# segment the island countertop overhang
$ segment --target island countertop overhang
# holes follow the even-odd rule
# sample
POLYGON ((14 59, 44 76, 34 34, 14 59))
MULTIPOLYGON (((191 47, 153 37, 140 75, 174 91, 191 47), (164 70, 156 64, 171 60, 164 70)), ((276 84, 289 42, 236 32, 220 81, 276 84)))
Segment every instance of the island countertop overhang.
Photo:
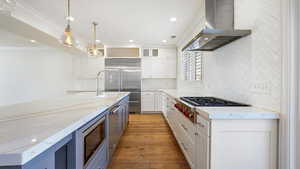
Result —
POLYGON ((103 113, 130 94, 127 92, 110 92, 100 97, 96 97, 93 93, 87 94, 75 94, 61 97, 60 98, 36 101, 28 103, 24 103, 8 106, 4 106, 0 107, 0 166, 23 165, 35 157, 42 153, 65 137, 69 135, 85 124, 103 113))

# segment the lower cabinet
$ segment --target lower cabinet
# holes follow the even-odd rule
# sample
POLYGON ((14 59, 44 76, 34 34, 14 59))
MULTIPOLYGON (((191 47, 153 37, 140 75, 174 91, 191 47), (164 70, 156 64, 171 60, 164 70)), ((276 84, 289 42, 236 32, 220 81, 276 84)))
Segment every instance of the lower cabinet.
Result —
MULTIPOLYGON (((53 153, 53 151, 48 150, 32 160, 27 163, 23 166, 17 167, 12 169, 55 169, 55 157, 53 153)), ((0 167, 0 169, 10 169, 10 167, 0 167)))
POLYGON ((209 169, 210 157, 210 149, 209 151, 210 145, 210 139, 208 135, 209 134, 203 133, 205 132, 200 132, 201 130, 200 126, 197 126, 196 133, 196 142, 195 140, 196 145, 195 154, 196 168, 199 169, 209 169))
POLYGON ((149 112, 153 112, 155 109, 155 97, 154 92, 142 92, 141 97, 143 98, 141 99, 142 111, 144 113, 149 112))
POLYGON ((162 92, 158 91, 146 91, 141 93, 143 94, 141 95, 142 99, 141 98, 142 106, 142 112, 145 113, 153 113, 157 112, 158 113, 162 112, 163 105, 162 102, 162 92))
POLYGON ((166 112, 165 117, 181 149, 192 169, 272 169, 277 169, 277 162, 278 152, 277 148, 278 144, 278 120, 244 120, 240 119, 234 120, 211 120, 203 118, 199 115, 197 117, 197 123, 192 123, 175 108, 174 107, 174 99, 169 97, 167 99, 166 112))
MULTIPOLYGON (((14 169, 74 169, 75 163, 75 155, 74 153, 75 151, 73 135, 70 135, 65 138, 50 148, 24 165, 19 167, 13 168, 14 169)), ((0 169, 11 169, 11 167, 0 167, 0 169)))

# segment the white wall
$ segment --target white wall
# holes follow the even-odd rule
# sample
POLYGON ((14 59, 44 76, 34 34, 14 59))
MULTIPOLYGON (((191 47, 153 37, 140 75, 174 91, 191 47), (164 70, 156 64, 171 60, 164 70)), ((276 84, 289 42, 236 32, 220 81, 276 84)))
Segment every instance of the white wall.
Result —
POLYGON ((148 78, 150 79, 142 79, 142 90, 148 90, 165 89, 176 89, 176 79, 166 79, 162 78, 158 79, 148 78))
POLYGON ((281 69, 281 52, 280 15, 280 0, 235 0, 235 27, 238 29, 250 29, 253 31, 251 36, 239 40, 213 52, 203 52, 204 68, 204 80, 201 82, 190 82, 182 80, 181 55, 181 48, 200 31, 204 24, 203 13, 199 15, 191 28, 186 33, 178 44, 179 49, 178 66, 178 88, 181 90, 186 90, 195 95, 210 95, 247 103, 257 107, 267 108, 276 111, 280 111, 281 69))
MULTIPOLYGON (((74 73, 75 79, 74 88, 72 89, 87 90, 96 90, 96 79, 97 73, 105 68, 104 63, 104 57, 80 57, 74 61, 74 73)), ((100 85, 100 89, 104 90, 104 79, 100 79, 101 81, 100 85)))
POLYGON ((72 62, 72 57, 69 55, 53 49, 47 48, 2 48, 0 50, 0 105, 5 105, 12 104, 46 98, 64 95, 65 91, 73 87, 72 62))

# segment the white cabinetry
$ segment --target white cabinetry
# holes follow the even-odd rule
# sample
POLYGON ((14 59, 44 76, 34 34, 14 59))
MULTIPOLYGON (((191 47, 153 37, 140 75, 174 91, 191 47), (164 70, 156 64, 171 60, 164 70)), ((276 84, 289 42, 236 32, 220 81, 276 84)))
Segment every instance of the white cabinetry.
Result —
POLYGON ((142 97, 141 102, 142 112, 153 112, 155 109, 155 97, 154 92, 142 92, 141 97, 142 97))
POLYGON ((175 108, 174 109, 175 99, 165 95, 166 101, 162 103, 167 105, 163 105, 163 110, 166 109, 166 113, 164 115, 181 149, 192 169, 272 169, 277 169, 278 124, 278 120, 262 120, 256 119, 246 120, 240 119, 232 120, 226 119, 222 120, 206 119, 199 115, 197 117, 197 123, 192 123, 175 108))
POLYGON ((162 97, 162 93, 159 91, 144 91, 146 92, 142 92, 142 112, 146 113, 149 112, 153 113, 158 112, 162 112, 163 107, 161 106, 163 105, 162 102, 163 98, 162 97))
POLYGON ((277 169, 277 157, 278 135, 277 137, 278 130, 277 128, 278 124, 278 120, 212 120, 211 123, 210 156, 209 155, 211 169, 267 169, 277 169))
POLYGON ((162 96, 161 92, 154 92, 155 100, 155 111, 160 112, 162 111, 162 96))
POLYGON ((177 62, 177 56, 176 49, 159 49, 159 55, 156 57, 143 57, 142 60, 142 78, 176 78, 177 62))
POLYGON ((163 103, 162 92, 158 91, 144 91, 146 92, 142 92, 142 112, 146 113, 148 112, 155 113, 155 112, 159 113, 163 111, 163 103))
POLYGON ((145 57, 155 57, 159 56, 159 49, 157 48, 143 48, 142 51, 142 56, 145 57))

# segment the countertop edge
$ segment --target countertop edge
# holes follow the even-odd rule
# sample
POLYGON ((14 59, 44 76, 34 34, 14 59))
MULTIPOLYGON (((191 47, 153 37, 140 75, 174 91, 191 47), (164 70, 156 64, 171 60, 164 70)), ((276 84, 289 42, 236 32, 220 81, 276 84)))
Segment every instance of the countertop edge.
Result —
POLYGON ((88 115, 76 122, 72 124, 53 135, 43 140, 29 149, 24 151, 21 153, 14 153, 0 154, 0 167, 3 166, 20 166, 25 164, 44 152, 53 146, 64 138, 71 134, 78 129, 88 122, 92 120, 107 110, 116 103, 117 103, 129 95, 129 93, 127 93, 122 96, 114 102, 115 103, 104 108, 98 109, 97 111, 89 113, 88 115))
MULTIPOLYGON (((252 108, 257 110, 257 112, 252 111, 250 114, 250 112, 246 113, 244 112, 239 113, 235 112, 221 113, 214 113, 212 112, 208 113, 204 111, 201 112, 197 111, 197 113, 206 118, 210 120, 279 120, 280 118, 280 113, 268 110, 262 109, 263 108, 252 107, 252 108)), ((168 92, 168 89, 159 89, 157 90, 163 92, 166 94, 175 99, 178 99, 178 97, 173 95, 171 92, 168 92)), ((195 107, 185 102, 187 104, 190 106, 195 108, 201 110, 201 107, 195 107)), ((171 89, 172 90, 176 91, 177 90, 171 89)))

